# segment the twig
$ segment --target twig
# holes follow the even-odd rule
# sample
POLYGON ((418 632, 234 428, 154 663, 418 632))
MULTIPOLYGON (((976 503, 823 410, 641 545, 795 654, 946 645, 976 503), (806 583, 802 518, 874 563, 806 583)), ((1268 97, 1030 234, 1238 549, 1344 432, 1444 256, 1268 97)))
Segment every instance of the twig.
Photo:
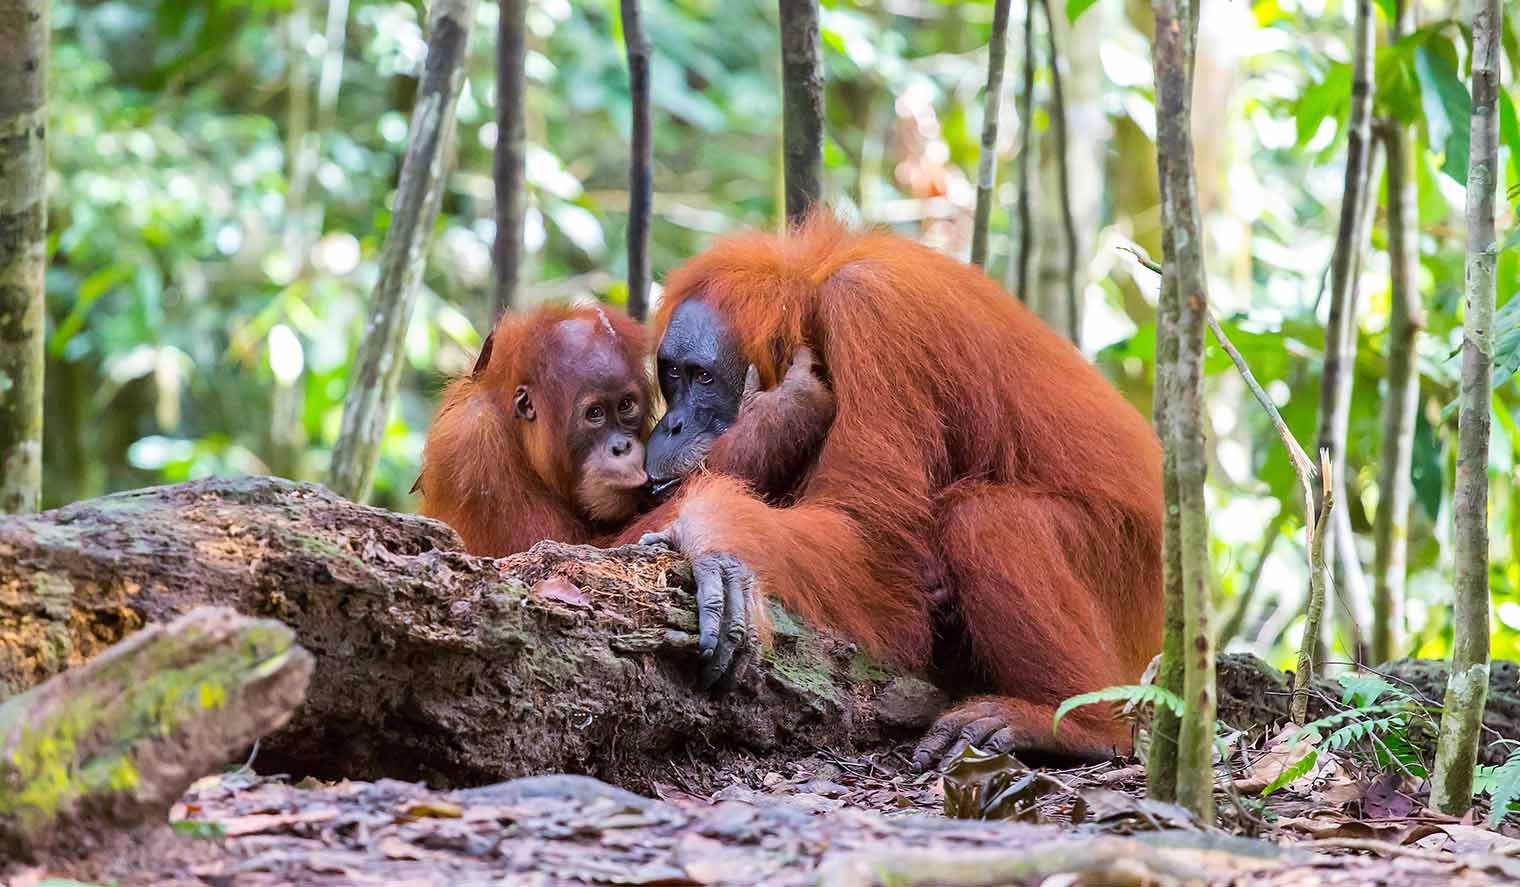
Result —
POLYGON ((1295 843, 1294 847, 1309 849, 1333 849, 1354 850, 1440 862, 1455 862, 1453 855, 1442 852, 1407 847, 1373 839, 1355 838, 1346 838, 1327 838, 1295 843))
POLYGON ((1304 630, 1294 680, 1294 694, 1290 707, 1290 715, 1297 724, 1306 723, 1308 698, 1306 690, 1313 675, 1313 653, 1323 614, 1326 581, 1324 536, 1334 504, 1334 478, 1330 464, 1330 455, 1328 449, 1320 449, 1322 492, 1321 508, 1310 536, 1310 593, 1304 630))
MULTIPOLYGON (((1258 382, 1241 355, 1223 331, 1210 310, 1207 314, 1207 322, 1217 341, 1229 356, 1253 395, 1266 411, 1287 451, 1291 462, 1305 495, 1306 515, 1315 515, 1313 494, 1311 480, 1317 473, 1311 460, 1293 435, 1270 396, 1258 382)), ((1120 249, 1131 253, 1142 266, 1158 274, 1162 274, 1162 266, 1146 257, 1136 247, 1122 245, 1120 249)), ((1312 529, 1314 524, 1307 519, 1305 524, 1312 529)))
POLYGON ((818 3, 814 0, 778 0, 783 80, 783 122, 784 182, 786 218, 789 225, 800 224, 812 206, 822 199, 822 173, 824 102, 818 3))
POLYGON ((1039 0, 1046 23, 1047 51, 1051 82, 1052 120, 1054 131, 1060 202, 1066 249, 1065 279, 1067 306, 1068 338, 1080 347, 1080 324, 1077 280, 1078 272, 1078 241, 1072 203, 1069 169, 1067 120, 1060 60, 1057 44, 1056 28, 1050 12, 1050 0, 1039 0))

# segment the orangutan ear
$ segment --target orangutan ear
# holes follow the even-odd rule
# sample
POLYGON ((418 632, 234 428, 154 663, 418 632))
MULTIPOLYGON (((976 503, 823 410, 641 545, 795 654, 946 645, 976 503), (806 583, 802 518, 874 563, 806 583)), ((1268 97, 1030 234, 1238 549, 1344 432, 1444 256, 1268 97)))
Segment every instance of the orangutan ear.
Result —
POLYGON ((479 379, 488 366, 492 353, 494 341, 494 329, 485 339, 482 344, 480 352, 471 374, 472 379, 479 379))
POLYGON ((536 417, 536 412, 530 396, 528 386, 520 384, 515 390, 513 403, 515 415, 529 422, 534 421, 536 417))

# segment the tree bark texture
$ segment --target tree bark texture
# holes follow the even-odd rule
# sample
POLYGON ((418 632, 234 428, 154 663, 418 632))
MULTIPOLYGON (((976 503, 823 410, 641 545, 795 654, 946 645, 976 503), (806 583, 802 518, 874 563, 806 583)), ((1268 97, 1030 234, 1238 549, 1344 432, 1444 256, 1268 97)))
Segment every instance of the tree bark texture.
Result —
MULTIPOLYGON (((1334 478, 1345 478, 1345 448, 1354 370, 1354 351, 1357 326, 1354 275, 1366 236, 1362 225, 1368 165, 1371 152, 1370 125, 1373 89, 1372 76, 1374 40, 1373 0, 1355 0, 1355 15, 1352 28, 1352 74, 1346 167, 1336 240, 1331 259, 1330 294, 1318 416, 1318 448, 1328 449, 1334 478)), ((1326 551, 1336 575, 1335 589, 1346 588, 1339 565, 1343 562, 1335 543, 1336 523, 1327 526, 1326 551)))
POLYGON ((621 0, 622 26, 629 71, 632 112, 629 183, 629 213, 627 234, 628 272, 627 313, 636 320, 642 321, 646 318, 651 270, 648 248, 653 186, 653 152, 651 126, 650 62, 651 48, 643 28, 638 0, 621 0))
MULTIPOLYGON (((1065 68, 1058 46, 1058 20, 1050 14, 1050 0, 1039 0, 1045 18, 1047 58, 1051 80, 1050 116, 1053 141, 1049 158, 1050 165, 1054 167, 1055 190, 1054 203, 1059 212, 1059 224, 1063 235, 1057 304, 1060 304, 1059 323, 1052 323, 1053 328, 1061 330, 1073 344, 1080 348, 1081 311, 1079 297, 1078 267, 1080 248, 1074 211, 1074 198, 1070 176, 1071 153, 1068 135, 1068 109, 1065 93, 1065 68)), ((1052 249, 1052 256, 1058 254, 1052 249)))
POLYGON ((1007 44, 1007 28, 1011 0, 995 0, 992 30, 989 42, 987 81, 984 99, 984 114, 979 157, 976 202, 974 215, 971 254, 971 262, 979 267, 986 267, 990 216, 995 195, 998 133, 1007 44))
POLYGON ((921 679, 891 674, 845 643, 814 633, 775 610, 775 640, 758 672, 722 696, 699 692, 695 609, 686 562, 663 550, 633 546, 609 551, 548 543, 501 562, 467 556, 453 531, 433 520, 354 505, 319 486, 268 478, 201 481, 119 494, 0 524, 0 689, 13 693, 87 659, 146 624, 210 603, 287 624, 318 662, 306 703, 292 722, 261 745, 260 769, 356 778, 396 777, 458 786, 552 771, 586 772, 640 790, 678 761, 782 760, 814 746, 849 750, 917 734, 947 702, 943 694, 921 679))
POLYGON ((194 780, 215 770, 260 737, 286 723, 302 700, 313 666, 313 657, 294 643, 292 631, 275 621, 249 619, 224 608, 201 608, 165 625, 147 627, 87 664, 56 677, 0 705, 0 858, 30 858, 56 847, 78 855, 111 840, 115 831, 163 817, 194 780))
POLYGON ((1203 822, 1213 821, 1213 742, 1216 705, 1208 528, 1204 497, 1206 465, 1202 417, 1202 352, 1208 307, 1202 236, 1193 171, 1190 116, 1190 72, 1193 61, 1195 19, 1180 0, 1154 0, 1156 24, 1153 54, 1157 92, 1157 152, 1162 188, 1162 224, 1169 229, 1174 252, 1166 257, 1164 276, 1173 276, 1176 350, 1166 445, 1174 451, 1179 532, 1178 557, 1180 564, 1184 623, 1182 641, 1185 710, 1178 733, 1177 800, 1203 822))
MULTIPOLYGON (((1419 263, 1417 208, 1416 146, 1410 127, 1393 120, 1382 121, 1385 157, 1391 300, 1388 336, 1387 388, 1382 405, 1382 452, 1378 469, 1378 508, 1374 518, 1374 576, 1371 660, 1384 663, 1400 652, 1403 642, 1403 607, 1406 575, 1408 519, 1412 493, 1411 470, 1413 441, 1419 398, 1419 373, 1416 359, 1419 333, 1424 324, 1424 312, 1417 286, 1419 263)), ((1412 0, 1400 0, 1391 40, 1397 40, 1412 30, 1412 0)))
POLYGON ((1488 463, 1491 419, 1493 324, 1496 296, 1495 192, 1497 185, 1499 54, 1502 21, 1499 0, 1479 0, 1474 7, 1471 77, 1472 109, 1466 195, 1466 283, 1457 461, 1453 502, 1456 576, 1454 594, 1452 670, 1447 687, 1431 799, 1436 808, 1456 816, 1471 806, 1473 773, 1480 738, 1479 730, 1488 687, 1489 655, 1489 608, 1488 463))
POLYGON ((441 199, 446 161, 445 143, 449 140, 462 85, 470 31, 476 5, 475 0, 436 0, 432 7, 427 57, 415 104, 391 220, 382 249, 379 277, 373 292, 369 315, 349 382, 339 436, 334 448, 328 480, 333 489, 358 502, 367 498, 404 360, 402 345, 421 283, 426 253, 441 199))
MULTIPOLYGON (((1164 513, 1162 554, 1164 610, 1163 644, 1156 684, 1180 696, 1184 691, 1183 639, 1185 630, 1180 551, 1181 524, 1176 454, 1170 440, 1171 419, 1170 410, 1175 401, 1175 381, 1177 357, 1176 276, 1163 273, 1158 299, 1156 327, 1156 359, 1153 395, 1153 425, 1163 437, 1163 493, 1164 513)), ((1170 708, 1158 707, 1154 718, 1147 764, 1147 783, 1149 796, 1156 800, 1175 801, 1180 719, 1170 708)), ((1163 249, 1168 256, 1175 254, 1170 226, 1162 228, 1163 249)))
POLYGON ((779 0, 779 19, 782 65, 784 169, 786 213, 788 224, 798 224, 822 198, 822 178, 824 99, 818 0, 779 0))
POLYGON ((48 4, 45 0, 0 0, 0 513, 29 512, 39 508, 41 487, 45 310, 46 212, 46 76, 49 52, 48 4))
POLYGON ((525 151, 526 141, 524 108, 525 96, 526 10, 529 0, 499 0, 498 44, 496 50, 496 112, 497 134, 493 164, 496 232, 493 246, 494 294, 491 315, 492 327, 499 316, 518 305, 524 257, 524 219, 526 203, 525 172, 525 151))

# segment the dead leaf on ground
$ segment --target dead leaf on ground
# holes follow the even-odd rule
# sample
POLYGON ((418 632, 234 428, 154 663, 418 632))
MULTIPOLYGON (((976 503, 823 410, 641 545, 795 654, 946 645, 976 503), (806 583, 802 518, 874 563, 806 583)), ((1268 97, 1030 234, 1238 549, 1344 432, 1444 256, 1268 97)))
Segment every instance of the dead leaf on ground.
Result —
POLYGON ((325 807, 286 813, 263 813, 229 817, 213 821, 221 826, 224 835, 232 837, 283 830, 291 826, 328 821, 336 817, 339 811, 335 808, 325 807))
POLYGON ((1134 831, 1136 826, 1146 830, 1180 828, 1193 828, 1192 816, 1179 805, 1142 798, 1111 790, 1093 788, 1080 791, 1071 814, 1073 824, 1089 822, 1108 826, 1117 831, 1134 831))
POLYGON ((1408 817, 1418 806, 1406 784, 1407 778, 1401 773, 1391 770, 1383 773, 1368 786, 1362 801, 1362 812, 1365 817, 1398 819, 1408 817))
POLYGON ((442 801, 424 801, 407 804, 401 811, 402 816, 413 819, 432 818, 443 818, 447 819, 460 818, 463 812, 459 805, 442 801))
POLYGON ((1235 786, 1238 791, 1248 794, 1259 793, 1274 782, 1281 774, 1300 761, 1312 750, 1308 742, 1301 740, 1290 745, 1289 741, 1298 730, 1296 726, 1290 725, 1268 740, 1265 752, 1250 759, 1244 774, 1235 780, 1235 786))
POLYGON ((557 602, 572 607, 591 609, 592 603, 589 595, 576 585, 561 577, 553 577, 537 581, 530 593, 531 598, 557 602))

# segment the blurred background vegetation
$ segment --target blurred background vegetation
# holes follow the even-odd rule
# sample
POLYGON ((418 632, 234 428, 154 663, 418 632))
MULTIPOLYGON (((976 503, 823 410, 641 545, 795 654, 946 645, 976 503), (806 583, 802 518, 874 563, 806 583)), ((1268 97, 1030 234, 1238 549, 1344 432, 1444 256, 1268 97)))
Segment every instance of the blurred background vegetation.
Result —
MULTIPOLYGON (((147 484, 244 471, 318 480, 326 469, 383 236, 425 45, 420 5, 402 0, 112 0, 53 4, 45 506, 147 484)), ((1338 0, 1204 3, 1198 59, 1197 152, 1215 310, 1302 442, 1314 440, 1327 271, 1342 186, 1351 4, 1338 0)), ((991 3, 920 0, 839 0, 822 4, 827 93, 826 196, 844 217, 891 228, 963 257, 968 249, 991 3)), ((651 250, 656 280, 727 230, 777 227, 780 214, 780 87, 775 4, 761 0, 665 0, 644 4, 653 57, 655 192, 651 250)), ((1072 146, 1073 204, 1081 238, 1082 348, 1149 415, 1156 278, 1119 248, 1131 242, 1159 255, 1148 3, 1101 0, 1072 24, 1057 21, 1072 146)), ((529 8, 526 300, 589 296, 622 303, 629 102, 617 2, 542 0, 529 8)), ((1408 615, 1412 653, 1444 656, 1449 639, 1451 450, 1463 273, 1463 166, 1451 173, 1457 126, 1465 126, 1466 35, 1434 4, 1422 4, 1419 40, 1378 49, 1378 111, 1419 125, 1420 288, 1430 322, 1419 352, 1423 391, 1414 454, 1408 615)), ((434 396, 448 374, 468 369, 490 308, 495 3, 480 8, 450 177, 405 355, 409 360, 375 480, 375 504, 406 511, 434 396)), ((1305 576, 1301 505, 1283 449, 1221 352, 1209 351, 1210 496, 1218 593, 1226 615, 1236 607, 1258 559, 1268 558, 1233 645, 1277 659, 1296 649, 1305 576)), ((1389 290, 1382 206, 1358 273, 1361 303, 1346 496, 1363 561, 1370 561, 1389 290)), ((1062 256, 1048 101, 1051 78, 1042 52, 1032 120, 1018 117, 1021 4, 1014 5, 990 274, 1007 275, 1015 156, 1026 124, 1036 133, 1036 290, 1059 288, 1062 256)), ((1520 521, 1515 454, 1520 341, 1498 356, 1491 470, 1495 656, 1520 657, 1520 521)), ((1500 315, 1515 329, 1520 249, 1505 250, 1499 260, 1500 315)), ((1516 186, 1520 149, 1511 84, 1504 120, 1505 190, 1516 186)), ((1513 18, 1504 43, 1509 70, 1519 70, 1513 18)), ((1515 228, 1513 198, 1500 209, 1501 240, 1515 228)))

